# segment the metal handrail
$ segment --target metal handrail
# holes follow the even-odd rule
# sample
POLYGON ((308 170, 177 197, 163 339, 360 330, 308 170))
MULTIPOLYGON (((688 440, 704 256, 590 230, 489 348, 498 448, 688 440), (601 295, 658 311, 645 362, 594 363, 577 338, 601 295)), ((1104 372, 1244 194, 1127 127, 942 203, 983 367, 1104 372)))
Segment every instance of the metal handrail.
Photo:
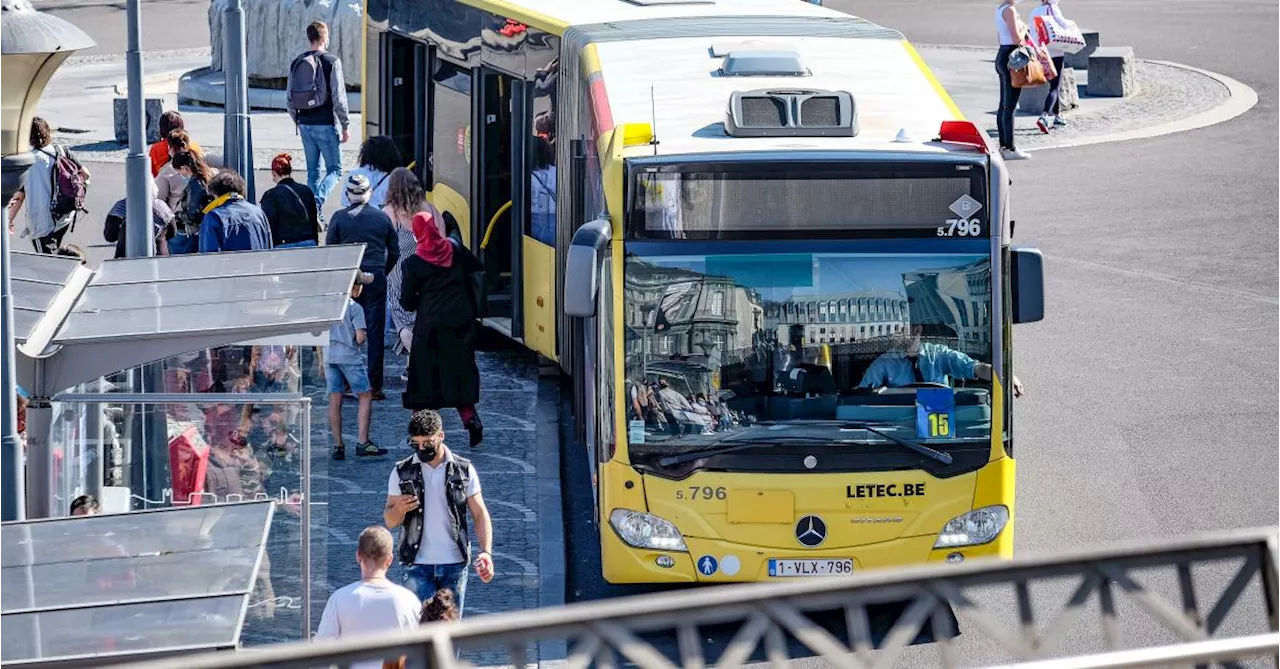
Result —
MULTIPOLYGON (((1081 619, 1088 602, 1095 601, 1108 654, 1062 658, 1059 664, 1031 664, 1026 667, 1124 667, 1166 663, 1171 656, 1191 661, 1248 657, 1264 653, 1277 638, 1277 527, 1209 533, 1170 540, 1137 542, 1006 561, 991 560, 867 572, 844 578, 736 585, 624 598, 474 618, 457 623, 429 625, 414 631, 326 642, 288 644, 257 651, 183 658, 183 669, 301 668, 404 655, 435 667, 466 666, 455 660, 455 649, 498 648, 507 651, 511 664, 523 665, 526 644, 555 637, 569 642, 569 665, 612 664, 614 653, 639 666, 673 666, 671 661, 639 635, 662 630, 677 634, 682 664, 704 666, 699 627, 738 623, 741 627, 720 658, 721 663, 740 664, 763 646, 771 660, 786 655, 784 638, 790 636, 813 653, 845 667, 871 665, 873 640, 866 624, 866 607, 887 602, 910 602, 883 640, 877 662, 892 662, 928 621, 933 623, 943 666, 955 666, 947 607, 972 624, 965 631, 990 639, 1019 660, 1036 661, 1053 651, 1066 629, 1081 619), (1125 596, 1187 642, 1176 646, 1124 650, 1115 603, 1125 596), (1254 580, 1259 582, 1267 616, 1256 636, 1214 637, 1224 619, 1254 580), (1077 592, 1042 633, 1038 633, 1029 587, 1032 582, 1079 578, 1077 592), (1012 586, 1020 603, 1013 626, 992 611, 986 611, 968 595, 974 587, 1012 586), (1131 572, 1155 567, 1176 568, 1182 601, 1176 604, 1138 584, 1131 572), (844 611, 852 643, 846 644, 810 621, 807 612, 844 611), (1241 564, 1229 584, 1193 584, 1195 566, 1225 563, 1241 564), (1195 596, 1208 597, 1207 587, 1218 587, 1220 594, 1203 614, 1195 596)), ((162 669, 164 663, 141 663, 135 669, 162 669)))

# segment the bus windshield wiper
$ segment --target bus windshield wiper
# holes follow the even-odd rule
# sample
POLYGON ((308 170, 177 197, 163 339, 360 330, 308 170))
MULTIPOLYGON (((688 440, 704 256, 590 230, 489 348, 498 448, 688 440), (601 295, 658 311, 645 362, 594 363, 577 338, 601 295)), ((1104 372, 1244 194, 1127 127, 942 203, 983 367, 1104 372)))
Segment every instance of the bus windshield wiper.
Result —
POLYGON ((832 443, 831 439, 822 437, 800 436, 787 435, 789 436, 773 436, 757 439, 732 439, 717 441, 707 448, 664 457, 658 460, 659 466, 669 467, 716 455, 743 450, 754 447, 770 445, 774 443, 785 442, 832 443))
POLYGON ((882 427, 886 425, 863 422, 842 422, 841 427, 847 429, 857 429, 869 432, 917 453, 946 465, 952 464, 953 459, 950 454, 934 449, 914 441, 900 437, 878 430, 876 426, 882 427))

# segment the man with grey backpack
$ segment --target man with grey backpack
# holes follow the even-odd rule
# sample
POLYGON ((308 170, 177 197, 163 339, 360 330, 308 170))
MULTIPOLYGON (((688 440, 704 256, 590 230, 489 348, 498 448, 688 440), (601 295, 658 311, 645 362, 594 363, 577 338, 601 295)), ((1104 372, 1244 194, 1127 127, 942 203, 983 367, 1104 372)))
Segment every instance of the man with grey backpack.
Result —
POLYGON ((289 69, 286 89, 290 114, 297 126, 302 140, 307 166, 308 185, 315 194, 318 208, 322 209, 328 194, 337 185, 342 173, 340 144, 348 141, 348 108, 341 60, 326 50, 329 40, 329 30, 325 23, 317 21, 307 26, 307 34, 311 49, 295 58, 289 69), (320 161, 324 163, 324 177, 320 176, 320 161))

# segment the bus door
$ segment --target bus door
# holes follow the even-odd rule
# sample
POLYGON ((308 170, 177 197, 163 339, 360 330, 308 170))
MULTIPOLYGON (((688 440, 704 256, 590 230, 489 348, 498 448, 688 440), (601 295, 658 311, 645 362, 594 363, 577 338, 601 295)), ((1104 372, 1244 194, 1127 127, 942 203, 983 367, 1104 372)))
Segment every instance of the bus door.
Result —
POLYGON ((482 131, 475 133, 475 154, 481 158, 472 162, 475 187, 472 202, 472 239, 480 242, 472 246, 485 266, 489 304, 487 324, 515 338, 523 336, 523 318, 520 299, 521 253, 519 229, 524 225, 525 208, 518 205, 524 201, 525 184, 516 176, 524 173, 525 93, 524 80, 487 68, 478 71, 476 115, 472 125, 482 131))
POLYGON ((413 165, 414 172, 425 184, 429 150, 429 135, 426 131, 430 108, 428 66, 429 60, 428 45, 394 33, 385 33, 382 38, 384 71, 386 79, 382 88, 382 132, 394 141, 402 157, 402 165, 413 165))

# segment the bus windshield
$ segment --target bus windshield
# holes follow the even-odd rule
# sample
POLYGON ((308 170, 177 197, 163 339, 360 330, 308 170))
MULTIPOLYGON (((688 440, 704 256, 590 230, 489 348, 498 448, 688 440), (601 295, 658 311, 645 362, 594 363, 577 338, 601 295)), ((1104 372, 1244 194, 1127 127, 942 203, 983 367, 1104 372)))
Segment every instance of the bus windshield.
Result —
POLYGON ((756 440, 785 449, 789 439, 858 443, 884 443, 888 436, 941 444, 989 439, 992 333, 990 257, 979 253, 740 252, 741 245, 732 245, 732 253, 678 254, 686 244, 631 244, 627 248, 624 285, 626 392, 629 442, 660 452, 681 452, 722 442, 738 444, 756 440))

